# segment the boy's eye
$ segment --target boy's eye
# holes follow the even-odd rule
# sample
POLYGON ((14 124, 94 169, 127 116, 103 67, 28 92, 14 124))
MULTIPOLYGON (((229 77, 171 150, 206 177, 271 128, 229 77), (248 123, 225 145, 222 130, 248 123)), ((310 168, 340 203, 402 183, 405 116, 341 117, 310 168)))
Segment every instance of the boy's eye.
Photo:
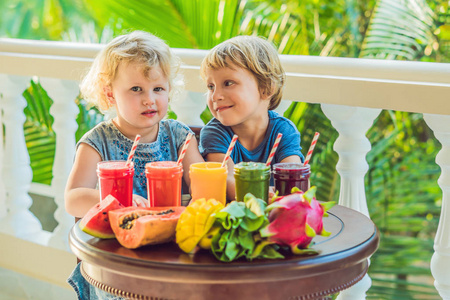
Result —
POLYGON ((135 86, 130 89, 135 92, 138 92, 142 91, 142 88, 138 87, 139 86, 135 86))
POLYGON ((214 85, 210 84, 208 86, 207 84, 207 89, 212 91, 213 89, 214 91, 214 85))
POLYGON ((232 81, 225 81, 225 86, 230 86, 234 83, 232 81))
POLYGON ((164 88, 162 87, 157 87, 153 89, 155 90, 153 91, 159 92, 164 90, 164 88))

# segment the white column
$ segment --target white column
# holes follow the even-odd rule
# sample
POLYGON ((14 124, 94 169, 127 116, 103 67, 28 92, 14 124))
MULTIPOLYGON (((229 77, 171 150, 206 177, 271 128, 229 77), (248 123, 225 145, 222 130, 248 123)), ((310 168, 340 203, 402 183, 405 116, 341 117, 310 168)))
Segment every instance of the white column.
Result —
POLYGON ((424 118, 428 125, 434 132, 435 136, 443 146, 436 157, 436 162, 441 168, 441 175, 437 182, 443 191, 441 213, 439 223, 434 243, 434 253, 431 259, 431 272, 435 280, 435 286, 443 300, 450 299, 450 201, 450 116, 438 115, 424 114, 424 118))
POLYGON ((284 115, 285 111, 289 108, 292 103, 292 101, 290 100, 282 100, 279 105, 275 110, 278 113, 282 116, 284 115))
MULTIPOLYGON (((333 126, 338 131, 339 136, 334 145, 334 150, 339 154, 339 160, 336 167, 341 179, 339 204, 357 210, 370 218, 365 195, 365 190, 364 177, 369 167, 366 159, 366 155, 371 148, 370 142, 365 135, 369 128, 372 126, 375 119, 381 111, 380 109, 373 109, 336 105, 322 104, 321 107, 326 116, 329 118, 333 126)), ((337 299, 344 300, 360 300, 366 298, 366 293, 371 285, 371 280, 367 273, 361 281, 349 289, 342 291, 339 295, 337 299)))
MULTIPOLYGON (((3 134, 3 130, 0 130, 0 220, 2 220, 5 216, 6 218, 7 211, 6 194, 4 182, 3 171, 2 173, 3 168, 4 152, 3 134)), ((0 90, 0 128, 3 128, 3 108, 2 108, 4 100, 2 98, 3 90, 0 90)))
POLYGON ((41 78, 41 84, 53 100, 53 104, 50 109, 50 112, 54 118, 53 129, 56 135, 56 146, 53 170, 52 188, 55 196, 54 200, 57 206, 57 208, 54 214, 55 218, 58 222, 58 225, 53 232, 48 245, 61 249, 69 250, 68 241, 68 235, 70 230, 74 223, 74 218, 65 211, 64 194, 65 186, 72 166, 75 153, 75 134, 78 127, 76 120, 79 110, 75 102, 75 99, 79 92, 78 83, 74 81, 44 78, 41 78))
POLYGON ((26 101, 22 95, 23 91, 28 87, 30 78, 24 77, 0 74, 0 90, 3 95, 1 107, 3 111, 3 120, 5 127, 5 144, 2 173, 6 202, 7 213, 5 218, 0 221, 0 230, 15 236, 23 238, 35 236, 43 230, 40 221, 28 210, 33 201, 28 194, 28 192, 32 178, 32 170, 30 166, 30 160, 25 141, 24 134, 23 125, 25 121, 25 116, 23 110, 26 105, 26 101))
POLYGON ((204 93, 192 92, 184 91, 178 98, 173 100, 170 104, 171 109, 177 114, 177 120, 189 126, 203 126, 204 124, 200 117, 201 113, 205 110, 206 106, 206 97, 204 93))
POLYGON ((334 150, 339 154, 339 160, 336 167, 341 179, 339 204, 356 210, 364 214, 370 218, 365 195, 364 177, 369 167, 366 160, 366 155, 371 148, 370 142, 365 135, 369 128, 372 126, 375 119, 380 113, 381 109, 374 109, 336 105, 322 104, 321 107, 326 116, 329 118, 333 126, 338 131, 339 136, 334 145, 334 150))

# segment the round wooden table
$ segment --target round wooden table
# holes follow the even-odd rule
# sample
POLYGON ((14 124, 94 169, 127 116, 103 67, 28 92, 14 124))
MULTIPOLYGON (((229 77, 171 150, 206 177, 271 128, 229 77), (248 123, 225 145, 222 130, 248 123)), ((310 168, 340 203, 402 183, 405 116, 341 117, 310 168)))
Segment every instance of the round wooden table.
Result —
POLYGON ((215 259, 213 255, 206 251, 201 251, 194 254, 187 254, 181 251, 175 243, 147 246, 134 250, 124 248, 115 239, 107 240, 98 239, 86 234, 79 229, 78 223, 72 228, 69 238, 70 246, 75 255, 82 260, 81 270, 84 277, 93 285, 110 293, 133 299, 216 299, 247 299, 319 299, 347 288, 359 281, 367 273, 368 259, 376 250, 379 242, 379 233, 373 222, 360 212, 337 205, 329 211, 329 217, 323 219, 325 229, 333 233, 328 237, 314 237, 315 245, 312 247, 320 253, 313 256, 303 256, 287 255, 285 259, 277 260, 256 260, 249 262, 242 259, 231 263, 223 263, 215 259))

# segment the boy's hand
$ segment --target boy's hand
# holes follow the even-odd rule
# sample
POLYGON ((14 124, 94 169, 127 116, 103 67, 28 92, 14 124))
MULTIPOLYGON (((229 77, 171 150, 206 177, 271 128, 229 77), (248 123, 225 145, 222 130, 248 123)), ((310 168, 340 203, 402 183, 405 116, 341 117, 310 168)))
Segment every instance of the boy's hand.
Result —
POLYGON ((142 196, 133 194, 133 206, 142 207, 149 207, 148 200, 143 197, 142 196))
POLYGON ((268 203, 269 205, 273 203, 276 198, 277 200, 279 196, 278 195, 278 191, 276 191, 274 186, 270 186, 269 189, 269 194, 268 203))
POLYGON ((268 199, 270 200, 275 194, 275 187, 273 186, 269 186, 269 194, 268 199))

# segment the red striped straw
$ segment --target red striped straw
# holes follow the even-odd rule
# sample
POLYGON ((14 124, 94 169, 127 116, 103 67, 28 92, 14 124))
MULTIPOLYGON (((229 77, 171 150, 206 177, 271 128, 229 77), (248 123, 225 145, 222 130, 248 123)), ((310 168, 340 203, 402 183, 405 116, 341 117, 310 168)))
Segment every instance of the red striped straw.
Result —
POLYGON ((184 144, 181 151, 180 156, 178 159, 177 164, 181 164, 184 157, 186 153, 188 146, 189 143, 193 135, 192 133, 189 133, 187 136, 184 144))
POLYGON ((132 160, 138 144, 141 137, 139 134, 137 135, 136 136, 130 152, 127 160, 126 164, 127 168, 131 163, 132 160))
POLYGON ((280 133, 278 133, 277 137, 273 146, 270 153, 266 163, 266 166, 268 166, 270 165, 272 160, 279 145, 280 141, 282 137, 282 134, 280 133))
POLYGON ((315 134, 311 143, 311 145, 309 149, 306 157, 304 163, 304 165, 308 164, 310 160, 314 149, 320 134, 317 132, 315 132, 315 134))
POLYGON ((238 138, 239 137, 235 134, 233 137, 231 142, 226 153, 223 161, 221 167, 223 168, 225 165, 227 161, 231 155, 231 153, 238 138))

